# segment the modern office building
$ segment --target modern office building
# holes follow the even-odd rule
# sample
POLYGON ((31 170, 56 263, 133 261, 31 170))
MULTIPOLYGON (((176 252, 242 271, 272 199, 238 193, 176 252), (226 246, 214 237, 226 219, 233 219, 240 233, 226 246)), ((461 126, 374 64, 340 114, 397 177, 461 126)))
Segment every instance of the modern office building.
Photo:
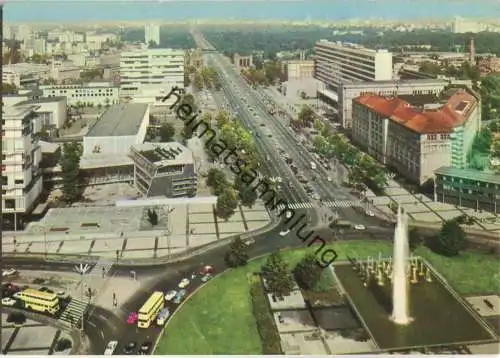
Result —
POLYGON ((66 97, 68 105, 73 106, 79 103, 94 106, 103 106, 115 104, 119 103, 119 87, 106 82, 96 82, 80 85, 48 85, 40 86, 39 88, 42 92, 44 97, 66 97))
POLYGON ((145 32, 145 43, 147 44, 154 43, 155 45, 159 45, 160 43, 160 26, 155 24, 146 24, 144 28, 145 32))
POLYGON ((142 143, 144 140, 149 122, 149 108, 148 104, 134 103, 112 105, 90 129, 83 139, 83 157, 98 155, 99 156, 127 156, 132 145, 142 143))
POLYGON ((355 98, 353 106, 353 124, 352 129, 353 141, 363 148, 380 162, 395 169, 410 181, 420 185, 433 178, 435 170, 443 166, 449 166, 452 162, 452 157, 461 162, 472 144, 469 136, 474 136, 479 126, 481 114, 479 100, 473 94, 461 89, 456 89, 445 101, 434 100, 426 103, 409 104, 410 96, 406 97, 407 101, 399 97, 387 97, 369 94, 355 98), (457 139, 464 130, 471 131, 470 135, 461 135, 461 139, 457 139))
POLYGON ((462 169, 450 167, 440 167, 435 172, 435 179, 434 183, 435 201, 437 201, 472 208, 476 210, 485 210, 496 214, 500 212, 500 175, 493 173, 488 173, 470 169, 462 169))
POLYGON ((184 87, 184 77, 185 53, 183 50, 165 49, 146 49, 141 50, 122 52, 120 59, 120 97, 125 98, 129 98, 135 102, 150 103, 160 103, 166 94, 169 93, 171 88, 175 86, 182 88, 184 87))
POLYGON ((321 40, 315 44, 315 78, 323 82, 329 90, 337 91, 338 86, 342 83, 378 81, 389 80, 393 79, 392 53, 385 50, 375 50, 366 48, 359 45, 321 40))
POLYGON ((352 111, 353 99, 366 94, 373 94, 383 96, 412 95, 437 95, 443 91, 450 83, 449 81, 433 79, 421 79, 419 80, 399 80, 345 83, 339 84, 337 93, 326 89, 320 92, 325 94, 321 103, 328 108, 332 109, 338 113, 340 124, 345 128, 351 128, 352 124, 352 111))
POLYGON ((35 133, 40 130, 36 112, 37 106, 3 106, 2 127, 2 213, 5 226, 11 226, 15 229, 22 227, 23 218, 31 213, 42 191, 42 179, 40 167, 41 157, 40 145, 35 133))
POLYGON ((192 152, 187 148, 175 142, 168 143, 145 143, 132 146, 131 155, 134 162, 134 183, 141 193, 146 197, 167 196, 167 197, 194 196, 196 195, 197 184, 196 169, 192 152))

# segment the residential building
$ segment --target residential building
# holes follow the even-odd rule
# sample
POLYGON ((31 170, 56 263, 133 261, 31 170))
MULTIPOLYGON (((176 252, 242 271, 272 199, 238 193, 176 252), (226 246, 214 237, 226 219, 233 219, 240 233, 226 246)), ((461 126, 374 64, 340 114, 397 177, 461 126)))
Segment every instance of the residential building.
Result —
POLYGON ((391 80, 393 77, 392 53, 385 50, 375 50, 366 48, 359 45, 321 40, 315 44, 315 78, 323 82, 328 90, 336 91, 341 83, 378 81, 391 80))
POLYGON ((145 32, 145 43, 148 44, 152 43, 156 45, 160 45, 160 26, 155 24, 146 24, 144 28, 145 32))
POLYGON ((81 68, 70 63, 65 62, 65 63, 56 64, 53 62, 51 70, 51 77, 60 83, 63 83, 80 79, 81 68))
POLYGON ((121 53, 120 64, 120 83, 121 81, 120 96, 123 98, 128 97, 135 102, 148 103, 161 103, 163 97, 170 92, 171 88, 175 86, 182 88, 184 87, 184 78, 185 52, 182 50, 166 49, 146 49, 121 53))
POLYGON ((478 33, 486 30, 488 25, 472 20, 470 20, 459 17, 455 17, 454 21, 452 25, 452 32, 455 33, 478 33))
POLYGON ((338 113, 339 121, 343 128, 351 128, 352 124, 352 111, 353 99, 365 94, 375 94, 383 96, 412 95, 437 95, 443 91, 445 87, 449 85, 449 81, 434 79, 421 79, 417 80, 397 80, 369 82, 343 83, 339 85, 337 93, 326 89, 319 91, 324 107, 329 108, 338 113))
POLYGON ((314 76, 314 68, 315 64, 313 60, 291 60, 285 62, 285 72, 287 75, 287 79, 290 80, 298 79, 311 78, 314 76))
POLYGON ((47 79, 50 73, 50 66, 43 64, 21 63, 16 63, 18 64, 4 65, 2 69, 2 82, 11 84, 17 87, 27 87, 36 86, 40 80, 47 79))
POLYGON ((143 143, 146 134, 146 130, 149 123, 149 108, 148 104, 134 103, 112 105, 97 121, 90 129, 83 139, 83 157, 96 155, 103 156, 127 156, 132 145, 143 143))
MULTIPOLYGON (((395 168, 397 172, 404 176, 410 181, 420 185, 433 178, 435 170, 443 166, 449 166, 454 156, 457 161, 462 160, 462 153, 467 153, 472 143, 469 138, 457 140, 454 134, 465 129, 472 131, 477 130, 480 119, 480 102, 473 94, 461 89, 455 89, 453 93, 444 101, 433 100, 428 102, 410 105, 411 96, 407 96, 405 100, 400 97, 385 97, 377 95, 367 94, 354 99, 353 110, 353 122, 352 129, 353 141, 365 149, 368 153, 387 166, 395 168)), ((469 135, 474 136, 474 132, 469 135)))
POLYGON ((11 106, 3 105, 2 128, 2 213, 4 226, 22 227, 23 218, 31 213, 42 191, 42 178, 39 166, 41 159, 41 150, 35 134, 38 130, 36 116, 36 106, 11 106))
POLYGON ((73 106, 79 103, 84 103, 91 106, 102 106, 116 104, 119 102, 119 86, 114 86, 107 82, 93 82, 80 85, 48 85, 40 86, 39 88, 42 92, 44 97, 58 97, 62 96, 67 98, 67 103, 69 106, 73 106))
POLYGON ((131 156, 134 162, 134 183, 139 191, 146 197, 167 196, 167 197, 194 196, 196 195, 197 182, 196 169, 192 151, 176 142, 169 143, 145 143, 132 146, 131 156))
POLYGON ((478 211, 485 210, 496 214, 500 213, 500 174, 483 172, 471 169, 464 169, 449 167, 442 167, 435 170, 434 192, 436 201, 472 208, 478 211))

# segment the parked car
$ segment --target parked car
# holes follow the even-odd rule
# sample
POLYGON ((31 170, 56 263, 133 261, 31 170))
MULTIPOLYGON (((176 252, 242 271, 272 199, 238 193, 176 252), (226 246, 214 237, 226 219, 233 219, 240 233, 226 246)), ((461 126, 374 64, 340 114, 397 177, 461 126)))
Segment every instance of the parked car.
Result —
POLYGON ((176 304, 179 304, 184 298, 187 292, 186 290, 180 290, 175 298, 173 302, 176 304))
POLYGON ((11 276, 17 274, 17 270, 14 269, 14 268, 10 268, 2 271, 2 276, 5 277, 11 276))
POLYGON ((135 342, 128 342, 123 348, 123 353, 127 354, 128 355, 133 355, 135 352, 137 348, 137 343, 135 342))
POLYGON ((182 279, 178 285, 178 287, 182 289, 187 287, 190 283, 190 280, 186 278, 185 278, 183 279, 182 279))
POLYGON ((137 322, 138 318, 138 313, 136 312, 130 312, 128 317, 127 319, 127 323, 130 325, 135 324, 137 322))
POLYGON ((139 349, 139 354, 142 355, 147 355, 150 353, 152 346, 152 342, 148 341, 143 343, 142 343, 139 349))
POLYGON ((104 355, 113 355, 115 351, 118 344, 118 341, 109 341, 107 345, 105 350, 104 355))
POLYGON ((15 305, 17 301, 8 297, 6 297, 1 300, 2 307, 3 306, 7 306, 11 307, 15 305))
POLYGON ((165 299, 166 301, 170 301, 175 298, 178 292, 175 290, 172 290, 168 291, 165 295, 165 299))
POLYGON ((289 229, 283 230, 278 234, 283 237, 287 235, 288 233, 289 235, 290 230, 289 229))
POLYGON ((365 230, 366 228, 364 225, 358 224, 353 227, 357 230, 365 230))
POLYGON ((202 282, 206 282, 212 278, 213 277, 209 274, 208 274, 204 276, 203 276, 201 280, 202 282))

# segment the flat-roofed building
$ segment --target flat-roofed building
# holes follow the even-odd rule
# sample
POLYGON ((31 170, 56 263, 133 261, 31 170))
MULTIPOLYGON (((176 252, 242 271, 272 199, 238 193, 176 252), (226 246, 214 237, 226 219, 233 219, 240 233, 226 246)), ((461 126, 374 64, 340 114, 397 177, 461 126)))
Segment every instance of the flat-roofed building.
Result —
POLYGON ((16 64, 4 65, 2 69, 2 82, 11 84, 17 87, 27 87, 37 85, 41 80, 46 79, 50 76, 50 66, 43 64, 21 63, 16 64))
POLYGON ((313 60, 291 60, 286 62, 284 66, 288 81, 289 80, 309 78, 313 78, 314 74, 314 70, 315 64, 313 60))
POLYGON ((44 97, 57 97, 62 96, 67 98, 67 104, 71 106, 75 105, 79 103, 95 106, 102 106, 116 104, 119 102, 119 86, 114 86, 107 82, 94 82, 81 85, 45 85, 39 87, 42 92, 44 97))
MULTIPOLYGON (((352 129, 353 141, 365 149, 368 153, 384 164, 394 168, 401 174, 414 183, 422 184, 433 178, 435 170, 443 166, 451 165, 453 152, 467 153, 473 141, 455 140, 456 133, 463 132, 464 128, 472 132, 478 129, 481 115, 479 100, 473 94, 461 89, 455 89, 453 94, 445 101, 434 101, 430 103, 413 105, 399 97, 387 97, 369 94, 355 98, 353 105, 353 125, 352 129)), ((475 133, 469 133, 473 137, 475 133)))
POLYGON ((145 137, 147 128, 149 121, 149 107, 147 104, 133 103, 117 104, 112 106, 107 110, 103 114, 90 129, 83 139, 83 157, 97 155, 115 156, 118 155, 126 156, 129 152, 132 145, 142 143, 145 137))
POLYGON ((67 108, 66 97, 56 96, 58 97, 42 97, 28 98, 15 104, 17 106, 35 105, 38 118, 37 119, 40 123, 42 130, 58 129, 62 128, 67 119, 67 108))
POLYGON ((172 142, 168 143, 145 143, 132 146, 131 152, 131 156, 134 162, 134 182, 138 190, 146 197, 166 196, 168 197, 191 196, 196 195, 197 182, 196 173, 196 169, 192 151, 177 142, 172 142))
POLYGON ((497 214, 500 210, 500 175, 492 172, 491 173, 470 169, 464 169, 449 167, 440 167, 435 172, 435 184, 434 189, 436 201, 472 208, 476 210, 485 210, 497 214))

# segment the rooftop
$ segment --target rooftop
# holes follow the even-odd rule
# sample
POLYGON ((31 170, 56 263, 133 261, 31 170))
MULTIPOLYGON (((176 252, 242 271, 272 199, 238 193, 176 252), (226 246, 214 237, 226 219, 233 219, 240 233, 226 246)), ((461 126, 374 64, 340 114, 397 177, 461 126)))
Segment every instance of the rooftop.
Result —
POLYGON ((57 96, 53 97, 39 97, 32 99, 25 100, 17 103, 14 105, 17 106, 32 105, 46 103, 51 103, 55 102, 66 101, 67 98, 62 96, 57 96))
POLYGON ((124 104, 120 104, 112 105, 96 122, 85 136, 90 137, 117 136, 127 136, 136 135, 141 124, 148 109, 148 105, 139 103, 128 103, 124 104))
POLYGON ((409 79, 391 80, 387 80, 366 82, 362 81, 363 82, 353 82, 343 83, 342 86, 348 88, 355 88, 376 87, 381 85, 390 84, 399 86, 403 86, 407 85, 412 86, 417 86, 423 84, 428 84, 443 85, 449 83, 446 81, 441 79, 427 78, 421 79, 409 79))
POLYGON ((26 74, 33 73, 48 71, 50 67, 49 66, 44 64, 22 63, 17 63, 15 64, 3 65, 3 72, 14 72, 26 74))
POLYGON ((449 167, 441 167, 435 170, 435 174, 450 176, 456 177, 464 179, 473 180, 490 183, 500 185, 500 174, 491 173, 472 169, 464 169, 449 167))
POLYGON ((133 145, 132 149, 143 157, 148 161, 157 167, 160 167, 168 165, 183 164, 190 164, 194 162, 192 151, 186 147, 177 142, 161 143, 153 143, 147 142, 145 143, 133 145))
POLYGON ((459 89, 448 99, 446 103, 434 109, 429 109, 424 107, 413 107, 406 101, 399 97, 387 97, 369 94, 361 96, 355 99, 357 103, 362 105, 383 116, 389 118, 393 121, 400 124, 417 133, 423 134, 442 133, 448 133, 452 132, 453 128, 462 125, 469 118, 470 114, 477 106, 477 101, 474 96, 463 90, 459 89))

